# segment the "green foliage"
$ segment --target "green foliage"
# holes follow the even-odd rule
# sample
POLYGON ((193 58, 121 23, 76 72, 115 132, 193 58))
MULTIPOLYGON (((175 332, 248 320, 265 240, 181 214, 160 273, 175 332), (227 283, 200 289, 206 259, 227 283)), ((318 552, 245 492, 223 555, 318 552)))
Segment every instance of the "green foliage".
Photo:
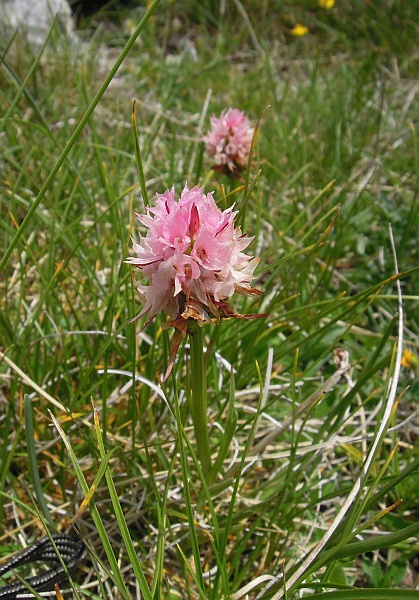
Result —
POLYGON ((78 53, 41 49, 34 58, 13 38, 1 58, 0 321, 0 430, 0 518, 3 556, 16 546, 16 531, 30 542, 44 525, 41 513, 61 530, 73 523, 90 547, 93 570, 85 569, 76 586, 80 598, 151 598, 281 598, 286 580, 288 600, 308 592, 332 598, 404 598, 418 592, 403 589, 417 548, 418 457, 416 444, 417 370, 405 357, 400 370, 401 340, 414 357, 418 355, 417 142, 414 126, 415 108, 413 3, 338 2, 328 11, 314 2, 197 2, 185 0, 162 3, 152 15, 142 6, 131 11, 91 19, 99 26, 78 53), (250 250, 260 257, 256 284, 266 296, 233 300, 237 313, 270 312, 264 321, 226 320, 205 330, 210 436, 214 481, 208 490, 198 463, 188 400, 188 347, 182 347, 172 376, 162 388, 158 380, 166 369, 171 341, 158 318, 144 331, 128 321, 139 312, 133 276, 125 262, 132 236, 139 236, 132 214, 173 184, 179 193, 186 180, 212 190, 221 208, 235 200, 244 231, 255 237, 250 250), (213 173, 200 141, 212 115, 231 105, 244 110, 255 124, 261 115, 254 163, 242 181, 232 182, 213 173), (338 373, 333 354, 340 346, 349 352, 350 368, 338 373), (299 21, 310 29, 306 36, 296 39, 289 32, 299 21), (403 316, 398 307, 398 281, 403 295, 403 316), (399 276, 391 252, 394 237, 399 276), (387 412, 398 398, 398 410, 387 412), (98 413, 93 421, 92 397, 98 413))
POLYGON ((406 571, 407 562, 405 558, 401 558, 384 566, 385 572, 379 562, 373 562, 370 557, 364 559, 362 565, 363 570, 371 587, 378 588, 384 588, 397 587, 399 586, 406 571))

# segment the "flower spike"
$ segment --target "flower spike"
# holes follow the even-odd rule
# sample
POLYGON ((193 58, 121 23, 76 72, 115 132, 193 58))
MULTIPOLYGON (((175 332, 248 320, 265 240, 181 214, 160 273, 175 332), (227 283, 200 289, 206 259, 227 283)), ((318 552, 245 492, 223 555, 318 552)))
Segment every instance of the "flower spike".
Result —
POLYGON ((222 172, 227 175, 238 177, 240 172, 245 170, 247 167, 254 131, 247 116, 238 109, 230 108, 226 111, 223 111, 219 118, 211 116, 211 129, 203 139, 206 145, 207 152, 214 161, 213 169, 222 172))
POLYGON ((144 309, 132 321, 147 315, 146 327, 161 310, 167 313, 171 319, 164 324, 164 328, 174 326, 176 333, 171 349, 170 363, 165 378, 170 373, 180 341, 188 331, 188 325, 195 321, 200 327, 206 323, 219 322, 220 317, 259 318, 267 315, 243 315, 233 312, 227 301, 236 292, 243 295, 254 296, 263 294, 250 286, 258 260, 244 253, 253 238, 243 235, 240 228, 234 228, 234 217, 237 213, 231 207, 223 211, 218 208, 211 192, 205 195, 202 188, 196 186, 191 189, 186 185, 179 200, 175 201, 175 189, 168 190, 163 194, 157 194, 156 207, 148 207, 145 215, 137 214, 138 219, 147 229, 146 236, 140 236, 140 242, 133 241, 134 255, 125 261, 140 269, 149 285, 138 285, 137 290, 144 309))

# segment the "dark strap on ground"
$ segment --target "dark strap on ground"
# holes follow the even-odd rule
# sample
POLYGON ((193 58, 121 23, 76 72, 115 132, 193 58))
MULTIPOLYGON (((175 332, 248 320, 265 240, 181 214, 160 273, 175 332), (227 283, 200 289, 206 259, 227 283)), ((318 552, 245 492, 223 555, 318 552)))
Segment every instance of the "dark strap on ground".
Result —
POLYGON ((45 537, 33 545, 15 555, 5 563, 0 565, 0 577, 9 571, 16 569, 22 565, 37 561, 56 565, 36 576, 29 577, 24 581, 28 584, 18 581, 0 588, 0 600, 14 600, 20 594, 30 594, 29 586, 37 592, 53 591, 55 584, 59 584, 68 580, 66 569, 69 574, 73 573, 84 557, 86 552, 85 546, 79 538, 69 535, 56 533, 51 536, 56 547, 56 551, 50 537, 45 537), (59 556, 65 565, 66 570, 61 562, 59 556))

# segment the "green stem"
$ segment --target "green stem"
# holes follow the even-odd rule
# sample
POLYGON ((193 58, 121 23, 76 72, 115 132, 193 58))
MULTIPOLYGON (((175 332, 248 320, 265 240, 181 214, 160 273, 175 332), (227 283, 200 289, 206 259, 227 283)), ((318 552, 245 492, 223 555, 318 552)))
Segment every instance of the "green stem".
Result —
POLYGON ((198 453, 198 457, 200 461, 203 473, 207 481, 211 470, 211 456, 209 442, 207 416, 207 381, 204 357, 203 340, 203 331, 202 327, 196 327, 190 336, 191 358, 191 380, 192 402, 192 413, 194 429, 198 453))

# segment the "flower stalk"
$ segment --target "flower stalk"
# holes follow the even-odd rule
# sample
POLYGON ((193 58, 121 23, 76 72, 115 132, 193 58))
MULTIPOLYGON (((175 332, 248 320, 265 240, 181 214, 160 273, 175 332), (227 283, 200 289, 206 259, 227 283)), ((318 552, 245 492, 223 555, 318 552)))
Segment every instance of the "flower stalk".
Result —
POLYGON ((215 477, 212 471, 207 415, 207 383, 203 341, 203 327, 218 324, 222 318, 239 318, 246 319, 264 318, 266 314, 240 314, 235 312, 228 302, 234 293, 252 297, 259 296, 263 293, 251 286, 254 270, 258 262, 257 258, 247 255, 244 251, 253 239, 242 233, 240 227, 235 227, 234 218, 237 213, 232 205, 223 211, 215 204, 212 193, 204 194, 203 189, 195 186, 190 190, 186 184, 177 202, 174 187, 163 194, 157 194, 156 206, 146 206, 146 214, 137 214, 138 220, 148 230, 145 236, 140 235, 140 242, 133 241, 134 256, 127 257, 127 262, 141 270, 145 282, 136 286, 143 309, 132 321, 147 316, 144 328, 163 310, 170 318, 162 323, 162 329, 175 328, 171 339, 169 363, 162 381, 166 381, 173 368, 181 342, 188 335, 190 339, 191 357, 191 409, 198 456, 206 482, 210 483, 215 477))
POLYGON ((208 431, 207 408, 207 382, 203 338, 203 328, 199 326, 195 326, 190 336, 190 344, 191 358, 190 362, 191 370, 191 400, 192 416, 198 456, 204 476, 207 482, 210 483, 208 479, 211 471, 211 456, 208 431))

